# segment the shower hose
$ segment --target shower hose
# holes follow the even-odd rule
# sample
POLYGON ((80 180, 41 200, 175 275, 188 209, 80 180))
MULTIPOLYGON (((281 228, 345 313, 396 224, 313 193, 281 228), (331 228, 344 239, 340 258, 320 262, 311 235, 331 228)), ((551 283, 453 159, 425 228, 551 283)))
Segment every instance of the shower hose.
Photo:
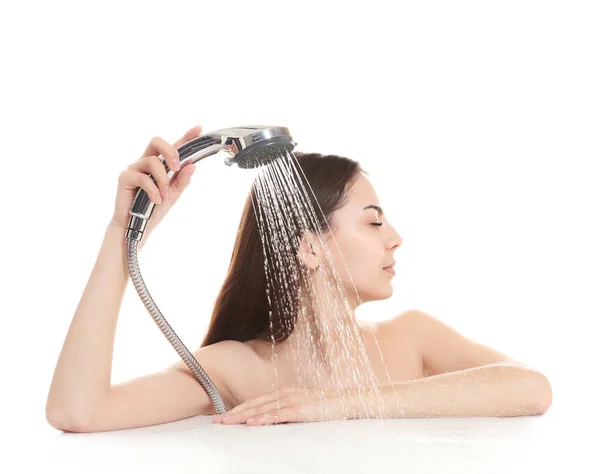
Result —
POLYGON ((139 241, 134 238, 126 237, 126 256, 130 275, 134 286, 140 298, 155 322, 159 328, 189 368, 193 374, 209 396, 218 414, 222 414, 226 412, 225 404, 219 392, 214 384, 192 354, 183 343, 165 319, 152 298, 144 282, 139 269, 137 258, 137 250, 139 241))

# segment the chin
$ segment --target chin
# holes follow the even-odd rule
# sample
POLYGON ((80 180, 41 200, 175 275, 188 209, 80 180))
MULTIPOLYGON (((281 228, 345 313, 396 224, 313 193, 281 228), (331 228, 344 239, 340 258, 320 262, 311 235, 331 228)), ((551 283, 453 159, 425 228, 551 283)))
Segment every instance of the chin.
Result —
POLYGON ((391 298, 393 295, 393 287, 389 286, 388 288, 378 288, 379 291, 373 292, 372 291, 368 292, 358 292, 361 297, 362 301, 366 303, 366 302, 383 300, 391 298))
POLYGON ((391 283, 387 284, 389 285, 385 285, 379 288, 380 291, 379 294, 378 300, 382 300, 389 299, 393 294, 394 289, 391 283))
POLYGON ((385 300, 391 298, 393 295, 393 290, 391 290, 385 293, 386 294, 381 294, 380 297, 376 298, 376 300, 385 300))

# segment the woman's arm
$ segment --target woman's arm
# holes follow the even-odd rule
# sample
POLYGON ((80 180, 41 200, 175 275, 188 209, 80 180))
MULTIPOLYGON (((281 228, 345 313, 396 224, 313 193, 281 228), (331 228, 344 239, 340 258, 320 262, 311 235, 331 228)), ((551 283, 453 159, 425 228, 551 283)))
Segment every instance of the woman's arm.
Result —
POLYGON ((226 424, 246 423, 250 425, 259 425, 288 422, 366 418, 495 417, 538 415, 546 412, 551 403, 551 390, 549 382, 543 374, 514 363, 498 363, 424 378, 380 386, 375 390, 370 387, 359 387, 324 389, 289 388, 272 392, 237 405, 223 416, 214 416, 215 422, 226 424))
MULTIPOLYGON (((55 370, 46 403, 46 417, 50 423, 67 426, 72 420, 78 421, 96 413, 111 392, 111 379, 112 357, 117 319, 129 276, 125 245, 126 228, 130 217, 129 212, 139 189, 143 188, 151 201, 155 203, 152 217, 138 246, 139 251, 150 233, 179 198, 190 183, 195 166, 191 164, 181 167, 177 147, 201 135, 201 126, 195 126, 180 139, 172 145, 160 137, 154 137, 143 152, 142 157, 131 164, 119 176, 115 205, 115 212, 106 229, 103 242, 94 267, 69 328, 55 370), (169 177, 165 162, 170 170, 178 170, 173 176, 169 177)), ((162 378, 151 378, 154 384, 161 383, 162 378)), ((173 375, 168 371, 167 378, 173 375)))
MULTIPOLYGON (((506 363, 499 363, 441 374, 421 379, 400 382, 379 387, 384 399, 385 418, 428 417, 500 417, 538 415, 546 412, 552 402, 552 391, 548 379, 541 373, 518 364, 506 363)), ((356 392, 353 399, 353 405, 357 408, 368 406, 377 407, 376 395, 370 390, 367 395, 360 395, 356 392)))
POLYGON ((47 419, 68 418, 91 412, 107 395, 111 387, 111 378, 112 358, 116 326, 121 304, 129 277, 125 248, 125 229, 111 224, 106 229, 104 238, 94 267, 73 318, 57 362, 47 399, 46 414, 47 419))

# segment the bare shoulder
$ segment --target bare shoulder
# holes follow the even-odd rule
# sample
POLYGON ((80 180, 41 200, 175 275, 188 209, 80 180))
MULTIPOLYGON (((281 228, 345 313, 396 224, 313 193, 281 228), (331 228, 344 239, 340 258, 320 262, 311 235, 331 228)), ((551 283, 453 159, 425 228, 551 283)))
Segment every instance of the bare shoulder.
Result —
MULTIPOLYGON (((239 403, 238 396, 240 389, 252 372, 257 370, 258 364, 254 353, 246 344, 236 340, 223 340, 200 348, 193 352, 194 356, 217 387, 227 406, 235 406, 239 403)), ((178 360, 170 369, 182 372, 194 380, 194 376, 183 360, 178 360)), ((216 414, 215 408, 211 405, 211 411, 204 414, 216 414)))
POLYGON ((225 340, 214 344, 210 347, 215 347, 215 350, 224 355, 230 363, 235 363, 239 371, 244 372, 249 368, 255 368, 259 360, 259 358, 252 341, 242 342, 235 340, 225 340))
POLYGON ((213 347, 215 351, 224 352, 229 356, 238 357, 247 354, 248 348, 246 344, 242 342, 235 340, 224 340, 213 344, 207 347, 213 347))
MULTIPOLYGON (((419 328, 417 319, 409 310, 377 322, 373 327, 378 344, 376 348, 367 332, 366 340, 373 356, 374 367, 379 365, 379 357, 383 357, 386 361, 386 369, 394 380, 398 381, 419 379, 423 377, 421 350, 419 342, 419 328)), ((382 374, 385 368, 381 367, 382 374)))
POLYGON ((422 310, 410 309, 397 316, 395 323, 397 329, 403 324, 408 327, 414 336, 415 343, 423 362, 424 374, 433 375, 478 367, 491 364, 509 364, 527 367, 525 364, 498 350, 471 339, 440 319, 422 310))
POLYGON ((386 336, 391 338, 395 341, 401 341, 405 347, 409 347, 414 353, 416 357, 421 357, 423 352, 423 342, 427 332, 427 322, 428 314, 418 309, 409 309, 401 312, 384 322, 382 329, 386 336))
POLYGON ((419 309, 408 309, 382 322, 382 331, 396 338, 400 336, 415 342, 421 336, 424 325, 424 318, 428 315, 419 309))
POLYGON ((234 340, 225 340, 214 344, 220 362, 217 371, 222 381, 227 390, 227 394, 233 408, 249 399, 265 394, 271 386, 268 377, 268 368, 262 353, 262 346, 257 346, 254 341, 241 342, 234 340))

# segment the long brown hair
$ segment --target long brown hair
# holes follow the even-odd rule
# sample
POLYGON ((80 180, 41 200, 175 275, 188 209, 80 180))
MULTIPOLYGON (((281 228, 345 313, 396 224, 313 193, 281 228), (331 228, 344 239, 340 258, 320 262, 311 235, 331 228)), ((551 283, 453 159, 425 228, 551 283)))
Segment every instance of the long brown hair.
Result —
MULTIPOLYGON (((281 308, 291 306, 291 315, 297 315, 301 282, 292 279, 284 285, 275 285, 267 298, 267 276, 265 272, 265 258, 254 204, 258 202, 256 178, 253 183, 244 206, 227 274, 214 304, 209 327, 201 346, 202 347, 226 340, 246 341, 256 339, 272 342, 271 334, 278 345, 290 336, 294 328, 294 322, 283 316, 281 308)), ((304 188, 318 219, 318 228, 310 221, 308 231, 326 234, 335 231, 335 223, 332 217, 333 213, 347 202, 349 189, 361 172, 368 174, 357 161, 337 155, 324 155, 317 153, 304 153, 295 151, 292 166, 297 169, 304 188)))

